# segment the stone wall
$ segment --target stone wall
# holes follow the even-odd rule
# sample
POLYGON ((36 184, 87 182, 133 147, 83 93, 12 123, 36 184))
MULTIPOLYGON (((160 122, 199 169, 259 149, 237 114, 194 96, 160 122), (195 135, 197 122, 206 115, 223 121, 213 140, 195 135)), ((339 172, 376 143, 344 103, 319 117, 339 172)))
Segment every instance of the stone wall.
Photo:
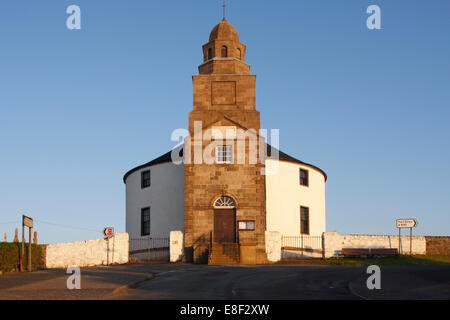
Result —
POLYGON ((425 237, 426 241, 426 254, 429 255, 450 255, 450 237, 446 236, 427 236, 425 237))
MULTIPOLYGON (((337 232, 325 232, 324 236, 325 258, 335 257, 340 254, 342 248, 399 248, 399 236, 377 235, 342 235, 337 232)), ((426 241, 424 236, 412 236, 412 254, 426 254, 426 241)), ((410 253, 410 236, 402 236, 400 243, 400 253, 406 254, 410 253)))
POLYGON ((308 248, 304 250, 282 249, 282 259, 294 259, 313 258, 323 258, 323 252, 317 249, 308 249, 308 248))
POLYGON ((117 233, 114 237, 108 238, 104 238, 86 241, 68 243, 52 244, 46 246, 45 267, 48 268, 66 268, 70 266, 75 266, 82 267, 103 265, 112 264, 123 264, 128 262, 129 256, 129 238, 128 233, 117 233))

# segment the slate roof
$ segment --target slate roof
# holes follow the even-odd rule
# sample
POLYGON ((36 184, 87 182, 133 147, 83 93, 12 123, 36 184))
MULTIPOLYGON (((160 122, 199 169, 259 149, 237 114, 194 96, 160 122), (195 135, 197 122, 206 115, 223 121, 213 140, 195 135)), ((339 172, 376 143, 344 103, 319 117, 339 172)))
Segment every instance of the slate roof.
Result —
MULTIPOLYGON (((324 175, 325 181, 327 180, 327 174, 321 169, 313 165, 306 163, 295 158, 273 147, 266 143, 267 153, 267 158, 272 159, 276 159, 275 155, 272 156, 272 150, 278 150, 279 154, 278 160, 296 163, 308 166, 313 168, 319 171, 324 175)), ((134 168, 129 171, 125 174, 123 180, 125 184, 128 176, 135 172, 145 168, 159 164, 172 162, 172 150, 149 162, 134 168)), ((183 155, 183 149, 184 145, 182 145, 176 148, 180 149, 179 153, 180 157, 184 156, 183 155)))

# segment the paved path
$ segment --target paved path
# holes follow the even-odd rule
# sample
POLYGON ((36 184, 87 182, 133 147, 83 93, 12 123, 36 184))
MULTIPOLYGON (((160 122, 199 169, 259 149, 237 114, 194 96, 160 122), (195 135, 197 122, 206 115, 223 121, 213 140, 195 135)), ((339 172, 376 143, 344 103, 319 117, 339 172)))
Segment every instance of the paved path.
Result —
POLYGON ((81 268, 81 290, 68 290, 65 284, 69 275, 63 270, 50 270, 20 274, 9 274, 0 276, 0 299, 172 299, 203 300, 208 299, 231 300, 247 299, 252 300, 349 299, 450 299, 450 267, 381 267, 381 290, 368 290, 366 286, 367 275, 365 267, 323 266, 276 265, 268 266, 213 266, 182 264, 153 264, 148 265, 128 265, 108 267, 81 268), (117 289, 145 278, 152 273, 155 278, 140 283, 135 288, 113 293, 117 289))

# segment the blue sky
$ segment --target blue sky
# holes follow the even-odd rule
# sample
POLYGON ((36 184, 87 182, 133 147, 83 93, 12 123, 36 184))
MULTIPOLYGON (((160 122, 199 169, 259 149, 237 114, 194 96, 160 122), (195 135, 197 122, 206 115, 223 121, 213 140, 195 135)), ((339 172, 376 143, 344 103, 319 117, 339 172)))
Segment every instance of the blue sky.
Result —
MULTIPOLYGON (((174 146, 169 137, 175 128, 187 128, 188 112, 192 110, 192 76, 202 62, 202 45, 208 41, 210 30, 222 19, 219 0, 167 1, 8 0, 0 3, 0 233, 7 232, 10 241, 22 213, 35 217, 40 242, 50 243, 98 238, 103 226, 114 226, 117 231, 125 231, 125 190, 122 179, 125 172, 166 152, 174 146), (82 30, 68 30, 66 8, 72 4, 80 5, 82 13, 82 30)), ((425 235, 450 235, 450 18, 450 2, 446 0, 422 1, 340 0, 244 1, 228 0, 227 18, 239 31, 241 41, 247 45, 247 60, 257 78, 257 104, 263 128, 280 128, 280 149, 295 157, 318 166, 327 172, 327 230, 345 233, 396 234, 395 219, 414 217, 420 221, 415 233, 425 235), (366 9, 371 3, 381 7, 381 30, 368 30, 366 9)))

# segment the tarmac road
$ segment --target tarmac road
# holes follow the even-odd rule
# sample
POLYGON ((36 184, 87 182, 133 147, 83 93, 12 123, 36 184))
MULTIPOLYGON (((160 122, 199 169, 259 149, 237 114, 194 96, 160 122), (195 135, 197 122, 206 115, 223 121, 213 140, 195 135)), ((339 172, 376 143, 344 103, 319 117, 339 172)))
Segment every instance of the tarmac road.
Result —
POLYGON ((368 290, 366 283, 367 279, 370 275, 364 267, 325 266, 259 266, 247 267, 199 266, 185 265, 155 271, 155 277, 151 280, 147 281, 117 297, 121 299, 156 299, 201 300, 211 299, 228 300, 277 300, 346 299, 450 299, 450 267, 412 267, 381 267, 381 290, 368 290))
POLYGON ((366 284, 367 279, 370 275, 366 273, 366 267, 293 265, 241 266, 214 266, 183 264, 159 264, 137 265, 130 264, 121 266, 81 268, 81 290, 68 290, 66 284, 69 275, 63 270, 49 270, 20 274, 9 274, 0 276, 0 299, 13 300, 17 299, 58 300, 64 299, 75 300, 113 299, 136 300, 148 299, 203 300, 207 299, 224 300, 264 300, 369 299, 450 299, 450 266, 433 267, 429 266, 381 267, 381 290, 368 290, 366 284), (126 287, 131 283, 136 283, 132 289, 126 287), (148 275, 153 275, 153 279, 148 279, 148 275))

